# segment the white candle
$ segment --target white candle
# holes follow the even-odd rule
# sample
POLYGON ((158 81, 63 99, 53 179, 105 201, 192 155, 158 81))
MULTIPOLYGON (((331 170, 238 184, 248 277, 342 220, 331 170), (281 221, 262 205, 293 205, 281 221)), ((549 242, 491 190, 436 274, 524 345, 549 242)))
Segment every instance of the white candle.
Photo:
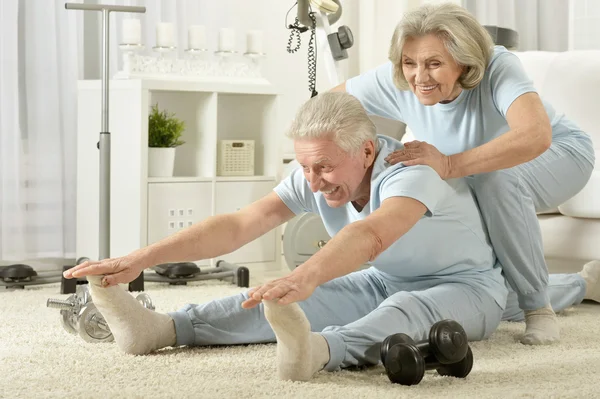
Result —
POLYGON ((139 19, 123 19, 122 24, 122 29, 121 42, 124 44, 141 44, 141 24, 139 19))
POLYGON ((205 26, 201 25, 190 25, 188 31, 188 48, 193 49, 202 49, 206 48, 206 31, 205 26))
POLYGON ((156 31, 156 46, 161 47, 175 47, 174 32, 174 28, 172 23, 161 22, 157 24, 156 31))
POLYGON ((263 53, 263 32, 260 30, 251 30, 247 32, 247 53, 263 53))
POLYGON ((219 32, 219 48, 218 46, 219 51, 234 51, 235 45, 235 30, 228 28, 221 28, 219 32))

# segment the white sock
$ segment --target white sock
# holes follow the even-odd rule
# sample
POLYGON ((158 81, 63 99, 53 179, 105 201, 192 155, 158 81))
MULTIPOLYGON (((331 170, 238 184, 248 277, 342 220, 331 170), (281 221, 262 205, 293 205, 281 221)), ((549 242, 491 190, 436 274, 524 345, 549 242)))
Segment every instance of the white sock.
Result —
POLYGON ((136 355, 146 354, 161 348, 175 345, 176 341, 175 327, 172 318, 166 314, 159 313, 146 308, 128 292, 119 286, 105 288, 101 286, 102 276, 88 276, 89 288, 93 302, 108 324, 119 348, 126 353, 136 355))
POLYGON ((547 345, 559 341, 560 337, 560 329, 554 312, 551 306, 547 305, 546 307, 534 310, 524 312, 525 314, 526 330, 524 335, 521 340, 521 343, 531 345, 547 345))
POLYGON ((283 380, 302 381, 307 381, 317 372, 321 370, 330 361, 329 348, 324 336, 310 331, 310 324, 304 313, 298 304, 280 305, 273 301, 263 301, 266 317, 276 335, 277 341, 277 365, 279 378, 283 380))
POLYGON ((600 303, 600 260, 595 260, 585 264, 580 274, 586 282, 586 291, 584 299, 589 300, 595 301, 600 303))

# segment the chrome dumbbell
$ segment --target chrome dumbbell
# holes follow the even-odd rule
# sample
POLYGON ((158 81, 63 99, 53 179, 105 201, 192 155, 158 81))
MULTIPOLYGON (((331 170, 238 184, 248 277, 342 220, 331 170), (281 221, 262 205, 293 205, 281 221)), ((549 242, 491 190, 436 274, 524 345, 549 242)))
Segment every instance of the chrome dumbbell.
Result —
MULTIPOLYGON (((104 318, 93 303, 89 290, 87 285, 77 285, 76 293, 69 296, 66 300, 48 299, 47 303, 47 307, 60 309, 61 317, 61 322, 66 331, 74 335, 78 335, 87 342, 97 343, 102 342, 112 342, 114 338, 110 329, 104 318)), ((147 293, 139 293, 136 298, 144 307, 154 311, 155 308, 151 299, 147 293)))
POLYGON ((78 285, 75 294, 71 294, 66 300, 52 299, 47 299, 47 307, 60 309, 61 319, 61 323, 66 331, 72 334, 77 334, 78 317, 85 305, 92 301, 87 285, 78 285))

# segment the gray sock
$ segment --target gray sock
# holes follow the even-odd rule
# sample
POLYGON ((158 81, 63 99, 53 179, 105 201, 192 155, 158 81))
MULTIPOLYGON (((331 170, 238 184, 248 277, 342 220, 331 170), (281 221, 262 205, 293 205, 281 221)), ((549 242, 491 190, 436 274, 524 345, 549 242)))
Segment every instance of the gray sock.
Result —
POLYGON ((554 312, 550 305, 547 305, 546 307, 534 310, 524 312, 525 314, 526 330, 524 335, 521 340, 521 343, 529 345, 547 345, 559 341, 560 337, 560 329, 554 312))
POLYGON ((586 291, 584 299, 589 300, 595 301, 600 303, 600 260, 595 260, 585 264, 580 274, 586 282, 586 291))
POLYGON ((296 302, 289 305, 280 305, 273 301, 263 301, 266 317, 276 335, 277 341, 277 366, 279 378, 283 380, 302 381, 307 381, 317 372, 321 370, 330 360, 328 343, 322 335, 310 331, 310 324, 304 313, 296 302))
POLYGON ((159 313, 146 308, 128 292, 118 285, 106 288, 101 286, 102 276, 88 276, 89 288, 93 302, 108 324, 119 348, 126 353, 136 355, 143 355, 164 347, 176 345, 176 337, 174 323, 171 317, 166 314, 159 313))

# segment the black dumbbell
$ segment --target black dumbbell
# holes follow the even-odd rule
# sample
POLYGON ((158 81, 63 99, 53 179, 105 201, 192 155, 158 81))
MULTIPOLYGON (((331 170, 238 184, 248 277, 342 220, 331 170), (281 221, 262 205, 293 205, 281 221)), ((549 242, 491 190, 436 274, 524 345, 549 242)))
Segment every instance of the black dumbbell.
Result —
POLYGON ((382 343, 380 353, 382 362, 391 381, 406 385, 411 385, 420 382, 426 369, 436 369, 440 375, 448 375, 465 378, 472 368, 472 354, 468 345, 466 333, 460 324, 452 320, 443 320, 433 324, 427 341, 416 342, 406 334, 399 333, 388 336, 382 343), (396 346, 400 346, 392 352, 390 350, 396 346))
POLYGON ((394 345, 400 343, 409 343, 416 345, 423 357, 427 358, 429 355, 433 355, 441 364, 450 364, 455 363, 461 360, 466 356, 468 345, 468 341, 466 333, 461 325, 457 321, 446 319, 435 323, 430 330, 428 340, 415 343, 408 335, 401 333, 390 335, 383 341, 380 351, 381 360, 385 365, 385 360, 388 350, 394 345))
POLYGON ((473 363, 473 355, 469 346, 467 346, 466 356, 458 362, 450 364, 441 364, 435 357, 431 356, 425 358, 420 352, 414 344, 406 343, 399 343, 389 348, 384 364, 386 373, 391 382, 403 385, 414 385, 419 383, 422 379, 426 370, 436 369, 439 375, 460 378, 464 378, 469 374, 472 369, 473 363))

